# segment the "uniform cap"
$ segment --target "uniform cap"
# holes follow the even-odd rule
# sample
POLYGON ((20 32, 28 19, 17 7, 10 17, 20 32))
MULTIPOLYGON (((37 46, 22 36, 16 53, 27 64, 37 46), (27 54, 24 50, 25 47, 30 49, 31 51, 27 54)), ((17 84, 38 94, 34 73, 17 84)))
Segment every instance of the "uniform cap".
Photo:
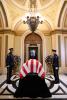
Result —
POLYGON ((9 48, 9 50, 13 50, 13 48, 9 48))
POLYGON ((52 51, 56 52, 55 48, 54 50, 53 48, 52 51))

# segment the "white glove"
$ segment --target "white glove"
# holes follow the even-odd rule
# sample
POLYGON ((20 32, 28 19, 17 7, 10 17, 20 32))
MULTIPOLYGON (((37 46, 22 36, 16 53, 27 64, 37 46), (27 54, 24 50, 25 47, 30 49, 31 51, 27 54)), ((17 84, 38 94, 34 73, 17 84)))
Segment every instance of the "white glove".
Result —
POLYGON ((57 70, 58 68, 59 67, 54 68, 57 70))

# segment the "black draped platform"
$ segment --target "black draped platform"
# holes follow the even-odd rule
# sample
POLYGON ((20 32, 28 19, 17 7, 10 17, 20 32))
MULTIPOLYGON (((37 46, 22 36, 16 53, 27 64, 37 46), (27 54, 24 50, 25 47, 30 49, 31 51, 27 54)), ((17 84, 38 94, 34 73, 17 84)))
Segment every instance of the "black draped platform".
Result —
POLYGON ((47 97, 51 97, 51 94, 46 84, 44 79, 40 79, 42 78, 37 75, 39 74, 33 73, 28 73, 25 77, 19 80, 19 84, 17 89, 16 90, 15 95, 14 93, 14 97, 29 97, 33 98, 38 97, 42 97, 46 98, 47 97))

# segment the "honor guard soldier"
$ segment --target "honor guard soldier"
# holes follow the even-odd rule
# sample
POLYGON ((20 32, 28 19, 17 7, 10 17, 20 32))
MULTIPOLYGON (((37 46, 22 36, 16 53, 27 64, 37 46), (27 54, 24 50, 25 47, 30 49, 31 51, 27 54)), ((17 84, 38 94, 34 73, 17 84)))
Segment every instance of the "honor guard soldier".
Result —
POLYGON ((59 73, 58 75, 59 67, 59 58, 57 54, 56 55, 56 50, 52 49, 53 56, 52 59, 52 64, 54 76, 55 80, 55 84, 59 83, 59 73))
POLYGON ((12 73, 12 72, 14 65, 14 57, 13 52, 13 48, 10 48, 9 51, 10 51, 7 55, 6 60, 7 72, 7 83, 10 84, 11 82, 10 77, 11 79, 12 73))

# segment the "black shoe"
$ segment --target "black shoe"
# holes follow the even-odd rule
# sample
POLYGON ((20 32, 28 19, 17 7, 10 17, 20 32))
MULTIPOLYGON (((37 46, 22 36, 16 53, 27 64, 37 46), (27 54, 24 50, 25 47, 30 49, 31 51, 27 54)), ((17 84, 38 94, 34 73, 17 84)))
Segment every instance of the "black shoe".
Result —
POLYGON ((13 82, 11 81, 7 81, 7 84, 11 84, 13 82))
POLYGON ((59 81, 55 81, 54 84, 59 84, 60 82, 59 81))
POLYGON ((53 84, 56 82, 54 81, 50 82, 53 84))

